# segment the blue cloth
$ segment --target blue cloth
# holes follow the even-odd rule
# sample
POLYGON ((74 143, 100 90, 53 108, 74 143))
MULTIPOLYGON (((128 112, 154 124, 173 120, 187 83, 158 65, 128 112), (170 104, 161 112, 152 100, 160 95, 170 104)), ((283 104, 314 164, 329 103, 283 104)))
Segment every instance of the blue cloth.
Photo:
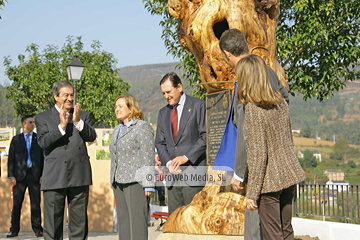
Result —
POLYGON ((121 123, 119 124, 119 128, 120 128, 118 133, 117 138, 119 137, 121 133, 125 128, 126 127, 128 127, 129 128, 131 124, 135 123, 134 122, 134 118, 132 119, 125 124, 121 123))
POLYGON ((236 139, 238 130, 233 123, 233 105, 235 97, 237 87, 237 83, 235 81, 233 94, 232 99, 230 106, 228 117, 224 132, 220 146, 217 154, 214 160, 213 170, 217 170, 228 171, 229 174, 233 174, 230 172, 234 171, 235 158, 236 148, 236 139))
POLYGON ((144 187, 144 191, 153 192, 155 192, 155 188, 150 188, 146 187, 145 189, 144 187))
POLYGON ((30 151, 31 147, 30 138, 31 134, 29 133, 27 133, 26 136, 26 144, 28 155, 27 163, 27 167, 31 167, 32 165, 31 159, 30 156, 30 151))

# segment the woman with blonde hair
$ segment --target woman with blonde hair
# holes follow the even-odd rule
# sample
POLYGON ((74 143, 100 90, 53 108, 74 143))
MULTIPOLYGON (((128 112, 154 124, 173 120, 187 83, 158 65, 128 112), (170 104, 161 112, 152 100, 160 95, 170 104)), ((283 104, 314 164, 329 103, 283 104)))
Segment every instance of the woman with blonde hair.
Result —
POLYGON ((119 239, 126 240, 148 240, 148 229, 147 225, 148 213, 148 208, 146 196, 150 196, 153 191, 154 183, 153 179, 144 177, 142 182, 139 182, 139 172, 146 174, 147 169, 150 170, 148 174, 153 175, 153 170, 155 153, 154 148, 154 135, 153 130, 149 123, 143 121, 143 114, 136 99, 131 94, 125 94, 116 98, 115 103, 115 112, 117 119, 121 122, 114 129, 110 143, 111 163, 110 179, 116 200, 116 207, 118 222, 118 227, 119 239))
POLYGON ((235 71, 238 81, 238 89, 236 94, 237 100, 243 104, 245 113, 245 118, 243 127, 246 146, 248 170, 248 179, 246 197, 247 208, 253 211, 258 209, 262 231, 263 239, 294 239, 294 235, 291 223, 292 213, 292 201, 296 183, 305 179, 304 172, 299 163, 295 153, 292 139, 291 128, 288 104, 287 104, 279 91, 272 89, 266 64, 259 56, 253 55, 248 55, 239 60, 236 66, 235 71))

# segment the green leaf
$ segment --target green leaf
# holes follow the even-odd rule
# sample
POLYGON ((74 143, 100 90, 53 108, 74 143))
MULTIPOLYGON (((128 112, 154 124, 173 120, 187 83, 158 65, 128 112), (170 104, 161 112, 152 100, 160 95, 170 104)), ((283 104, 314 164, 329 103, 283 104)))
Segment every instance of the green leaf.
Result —
POLYGON ((83 51, 84 45, 80 37, 75 38, 71 36, 68 36, 65 43, 61 49, 56 46, 49 45, 40 53, 38 45, 32 44, 26 47, 27 56, 21 55, 18 56, 19 61, 18 65, 11 66, 12 61, 9 57, 5 57, 4 64, 6 68, 6 75, 12 83, 7 89, 6 97, 14 102, 14 107, 16 116, 21 117, 26 114, 30 114, 34 115, 50 108, 54 105, 51 89, 54 82, 68 79, 67 74, 66 67, 75 54, 79 56, 79 60, 86 66, 81 80, 76 83, 77 87, 77 102, 81 103, 81 108, 89 112, 93 117, 93 122, 95 126, 114 126, 116 121, 113 111, 113 102, 116 97, 129 91, 130 85, 119 78, 116 67, 117 61, 112 54, 101 49, 101 43, 95 40, 91 45, 92 51, 83 51))

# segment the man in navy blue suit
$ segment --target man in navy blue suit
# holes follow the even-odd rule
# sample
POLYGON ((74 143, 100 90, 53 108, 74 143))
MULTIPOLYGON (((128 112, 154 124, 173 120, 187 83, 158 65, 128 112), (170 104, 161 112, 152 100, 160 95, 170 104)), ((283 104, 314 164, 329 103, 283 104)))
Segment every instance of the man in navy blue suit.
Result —
POLYGON ((35 236, 39 237, 43 237, 43 229, 41 225, 41 212, 40 203, 41 197, 40 190, 40 186, 42 179, 42 174, 44 162, 44 157, 43 152, 37 142, 37 136, 35 132, 33 132, 35 125, 34 117, 30 115, 25 115, 22 119, 23 132, 13 137, 10 145, 8 159, 8 176, 10 184, 13 188, 13 206, 11 218, 11 226, 9 235, 6 236, 9 238, 18 236, 18 232, 20 231, 20 214, 26 188, 28 188, 30 197, 31 207, 31 220, 32 228, 35 233, 35 236))
POLYGON ((160 86, 163 96, 168 104, 159 111, 155 145, 162 164, 167 167, 170 173, 167 173, 168 203, 169 215, 175 210, 180 207, 189 204, 197 193, 201 191, 205 183, 200 181, 186 181, 186 177, 191 175, 190 171, 194 169, 193 175, 203 176, 206 172, 206 130, 205 115, 206 108, 204 100, 189 96, 183 92, 183 86, 179 77, 176 73, 172 72, 165 75, 160 82, 160 86), (185 177, 181 178, 175 177, 181 174, 185 177))

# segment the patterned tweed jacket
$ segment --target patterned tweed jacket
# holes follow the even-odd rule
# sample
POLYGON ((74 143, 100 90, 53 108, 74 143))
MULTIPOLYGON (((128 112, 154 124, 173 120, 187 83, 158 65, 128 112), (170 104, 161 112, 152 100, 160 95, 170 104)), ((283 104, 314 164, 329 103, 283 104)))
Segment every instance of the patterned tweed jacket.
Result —
POLYGON ((135 120, 127 129, 127 127, 119 134, 120 129, 119 125, 115 127, 110 143, 109 150, 110 148, 111 158, 110 182, 127 183, 139 182, 139 176, 135 176, 137 170, 141 169, 143 187, 150 187, 154 186, 154 180, 151 176, 155 173, 154 166, 155 153, 154 140, 154 134, 153 129, 147 122, 137 119, 133 119, 135 120))
POLYGON ((248 160, 249 174, 246 197, 252 199, 257 200, 260 194, 272 192, 276 192, 289 187, 305 179, 304 172, 299 163, 295 153, 292 137, 288 104, 285 101, 276 107, 269 109, 260 108, 253 104, 248 103, 245 108, 244 136, 246 143, 248 160))

